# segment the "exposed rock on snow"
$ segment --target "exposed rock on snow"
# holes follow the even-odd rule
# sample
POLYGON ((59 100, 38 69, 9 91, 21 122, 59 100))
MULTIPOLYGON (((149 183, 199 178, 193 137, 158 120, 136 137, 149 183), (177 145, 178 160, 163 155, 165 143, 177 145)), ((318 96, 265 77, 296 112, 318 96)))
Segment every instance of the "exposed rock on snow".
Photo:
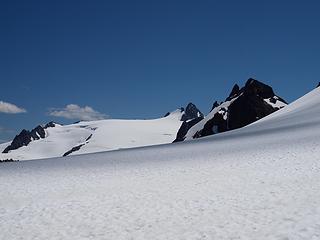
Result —
POLYGON ((237 84, 234 86, 230 94, 223 103, 219 104, 215 102, 212 110, 204 119, 192 126, 184 136, 177 137, 176 141, 187 140, 198 138, 215 134, 243 127, 260 119, 274 112, 287 105, 286 101, 276 95, 271 87, 254 79, 250 78, 246 83, 244 87, 240 89, 237 84))
POLYGON ((27 146, 30 142, 34 140, 38 140, 42 138, 45 138, 46 133, 43 127, 39 125, 37 127, 30 131, 24 129, 19 133, 21 134, 16 135, 11 144, 4 149, 2 153, 7 153, 12 150, 15 150, 23 146, 27 146))
POLYGON ((184 113, 181 118, 181 121, 186 121, 198 118, 203 118, 204 115, 201 112, 193 103, 189 103, 186 108, 185 107, 184 113))
POLYGON ((72 148, 72 149, 63 154, 63 157, 67 156, 74 152, 79 151, 81 147, 85 145, 86 144, 81 144, 77 146, 72 148))
POLYGON ((183 114, 181 118, 181 122, 182 120, 183 122, 176 135, 176 137, 174 141, 172 142, 176 142, 183 141, 185 136, 189 129, 197 123, 201 121, 204 117, 204 116, 201 112, 193 103, 189 103, 186 108, 185 111, 182 107, 183 114))

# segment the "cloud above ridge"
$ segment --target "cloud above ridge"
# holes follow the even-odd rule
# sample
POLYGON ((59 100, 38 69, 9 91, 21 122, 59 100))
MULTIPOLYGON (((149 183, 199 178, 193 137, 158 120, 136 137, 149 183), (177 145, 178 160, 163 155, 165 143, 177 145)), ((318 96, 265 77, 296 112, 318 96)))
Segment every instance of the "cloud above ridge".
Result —
POLYGON ((86 106, 82 107, 76 104, 69 104, 62 108, 53 108, 49 109, 49 115, 51 116, 60 117, 68 119, 83 120, 85 121, 100 120, 109 118, 109 116, 105 114, 99 112, 95 110, 91 107, 90 106, 86 106))

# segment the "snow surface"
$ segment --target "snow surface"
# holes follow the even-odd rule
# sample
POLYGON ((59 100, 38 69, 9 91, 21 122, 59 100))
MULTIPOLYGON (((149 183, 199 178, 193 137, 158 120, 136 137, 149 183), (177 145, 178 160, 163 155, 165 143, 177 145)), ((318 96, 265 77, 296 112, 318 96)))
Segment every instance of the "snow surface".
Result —
POLYGON ((268 98, 263 100, 265 101, 265 102, 270 105, 274 108, 278 108, 280 109, 286 106, 287 106, 287 104, 279 100, 275 97, 276 98, 276 102, 274 103, 268 98))
POLYGON ((320 238, 320 87, 283 109, 244 128, 191 141, 174 144, 58 158, 0 164, 0 239, 220 239, 268 239, 316 240, 320 238))
POLYGON ((79 151, 71 153, 71 155, 120 149, 123 148, 128 148, 169 143, 173 142, 182 123, 180 120, 184 112, 176 110, 166 117, 157 119, 147 120, 127 120, 113 119, 94 121, 80 122, 76 124, 66 125, 56 125, 55 127, 45 129, 46 133, 46 138, 33 141, 28 145, 4 154, 1 152, 12 142, 0 144, 0 159, 10 159, 25 160, 46 158, 59 157, 76 146, 84 144, 79 151))

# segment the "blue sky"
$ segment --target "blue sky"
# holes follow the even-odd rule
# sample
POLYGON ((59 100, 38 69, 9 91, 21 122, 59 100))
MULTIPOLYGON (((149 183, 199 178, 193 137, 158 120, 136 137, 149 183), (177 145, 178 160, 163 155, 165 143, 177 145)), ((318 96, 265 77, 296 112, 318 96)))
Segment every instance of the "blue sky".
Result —
POLYGON ((114 1, 44 1, 25 1, 5 0, 0 2, 0 79, 1 83, 0 108, 0 141, 8 140, 23 128, 33 128, 35 125, 53 120, 64 123, 76 121, 80 116, 96 118, 150 118, 157 117, 192 101, 206 114, 214 101, 224 99, 235 83, 242 84, 251 76, 273 86, 279 95, 289 101, 296 99, 310 90, 320 81, 320 5, 319 1, 255 1, 251 0, 207 1, 149 1, 118 0, 114 1), (13 110, 3 103, 13 104, 20 108, 13 110))

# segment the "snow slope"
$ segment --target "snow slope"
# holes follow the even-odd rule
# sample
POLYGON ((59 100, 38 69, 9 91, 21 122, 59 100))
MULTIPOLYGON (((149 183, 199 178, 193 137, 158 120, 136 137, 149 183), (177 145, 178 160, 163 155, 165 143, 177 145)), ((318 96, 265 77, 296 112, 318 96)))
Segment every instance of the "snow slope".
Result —
POLYGON ((0 164, 0 239, 220 239, 271 239, 316 240, 320 238, 320 87, 280 111, 244 128, 196 140, 174 144, 83 155, 52 159, 0 164))
POLYGON ((45 129, 46 133, 46 138, 33 141, 28 145, 4 154, 2 152, 10 143, 0 144, 0 159, 10 159, 25 160, 46 158, 59 157, 74 147, 84 144, 79 150, 71 153, 71 155, 119 149, 161 144, 170 143, 175 139, 177 132, 182 123, 180 120, 183 114, 180 110, 176 110, 166 117, 152 120, 128 120, 112 119, 95 121, 81 122, 74 124, 64 126, 56 124, 56 126, 45 129))

